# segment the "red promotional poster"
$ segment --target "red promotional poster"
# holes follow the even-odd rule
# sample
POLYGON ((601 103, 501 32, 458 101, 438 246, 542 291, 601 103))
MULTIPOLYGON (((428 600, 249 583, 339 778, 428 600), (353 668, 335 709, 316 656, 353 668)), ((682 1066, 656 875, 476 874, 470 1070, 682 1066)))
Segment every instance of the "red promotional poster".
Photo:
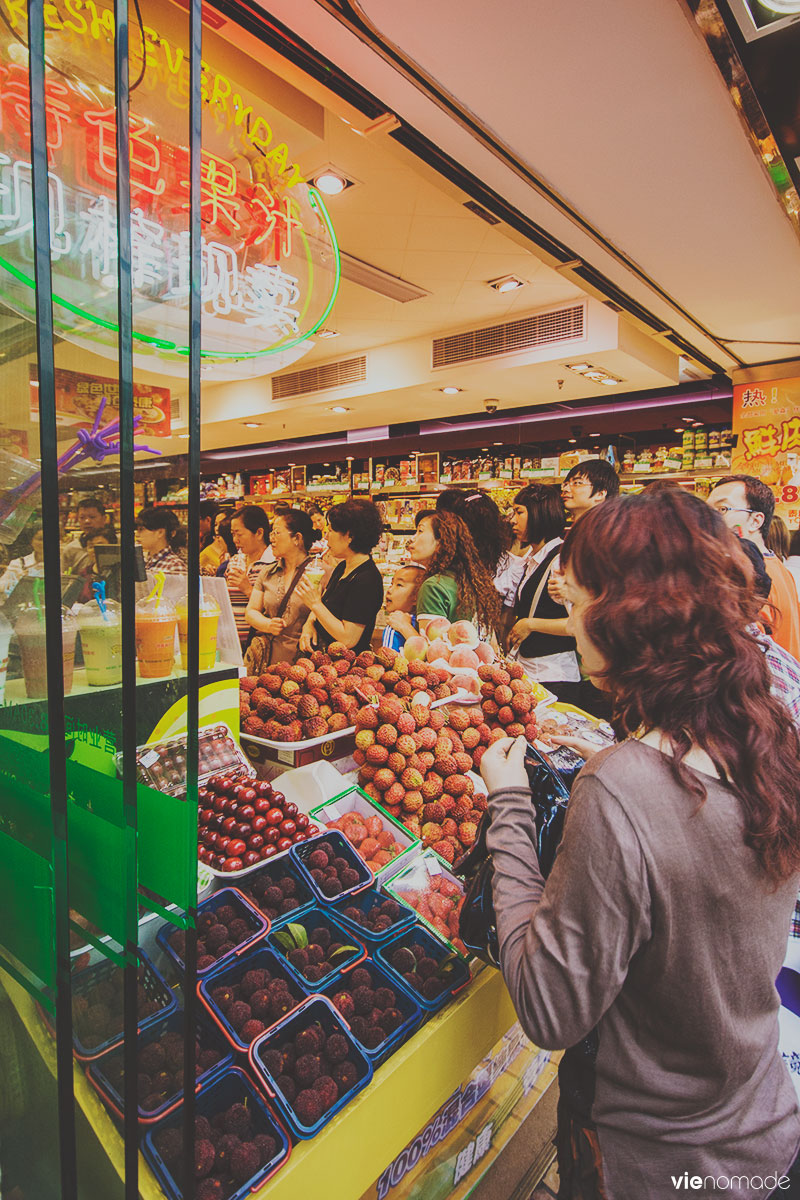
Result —
MULTIPOLYGON (((114 419, 119 414, 119 384, 116 380, 60 369, 55 369, 56 411, 59 425, 91 427, 103 396, 107 402, 103 417, 104 424, 114 419)), ((137 434, 149 437, 163 437, 171 435, 171 412, 170 389, 142 383, 135 383, 133 389, 134 412, 142 418, 137 434)), ((39 407, 38 384, 35 366, 30 366, 31 415, 37 415, 39 407)))

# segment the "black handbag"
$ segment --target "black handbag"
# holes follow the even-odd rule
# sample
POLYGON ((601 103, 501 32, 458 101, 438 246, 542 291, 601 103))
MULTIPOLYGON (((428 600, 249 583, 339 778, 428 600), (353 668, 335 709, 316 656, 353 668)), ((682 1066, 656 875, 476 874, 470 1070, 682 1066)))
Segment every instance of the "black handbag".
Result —
MULTIPOLYGON (((481 819, 474 843, 454 869, 465 881, 466 888, 459 921, 459 934, 467 950, 492 966, 499 967, 499 947, 492 891, 493 863, 487 844, 487 833, 490 822, 488 809, 481 819)), ((569 788, 560 774, 536 748, 528 744, 525 759, 525 766, 532 795, 531 800, 535 815, 537 854, 542 875, 546 878, 550 872, 561 837, 569 794, 569 788)))

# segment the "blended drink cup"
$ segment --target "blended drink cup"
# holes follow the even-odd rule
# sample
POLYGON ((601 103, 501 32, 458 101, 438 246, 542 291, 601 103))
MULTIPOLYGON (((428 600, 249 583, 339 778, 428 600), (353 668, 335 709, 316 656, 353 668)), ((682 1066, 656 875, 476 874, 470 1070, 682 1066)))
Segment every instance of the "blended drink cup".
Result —
POLYGON ((325 574, 325 567, 319 559, 315 559, 305 570, 304 575, 313 586, 318 589, 320 588, 325 574))
POLYGON ((173 605, 158 595, 136 602, 135 619, 135 631, 137 656, 140 678, 162 678, 170 676, 173 670, 175 654, 176 611, 173 605))
MULTIPOLYGON (((207 670, 213 668, 216 662, 217 650, 217 634, 220 615, 220 607, 212 597, 203 595, 199 601, 199 670, 207 670)), ((182 598, 177 605, 177 616, 180 650, 181 667, 185 670, 187 666, 188 620, 188 601, 182 598)))
MULTIPOLYGON (((46 631, 44 614, 39 607, 33 605, 22 611, 15 625, 15 631, 18 641, 27 698, 43 698, 47 696, 47 664, 46 631)), ((73 680, 74 658, 77 625, 75 619, 68 610, 62 608, 63 694, 71 693, 73 680)))
POLYGON ((112 600, 104 601, 102 609, 95 599, 83 606, 78 612, 78 622, 88 684, 92 686, 107 686, 121 683, 122 678, 121 617, 120 605, 112 600))

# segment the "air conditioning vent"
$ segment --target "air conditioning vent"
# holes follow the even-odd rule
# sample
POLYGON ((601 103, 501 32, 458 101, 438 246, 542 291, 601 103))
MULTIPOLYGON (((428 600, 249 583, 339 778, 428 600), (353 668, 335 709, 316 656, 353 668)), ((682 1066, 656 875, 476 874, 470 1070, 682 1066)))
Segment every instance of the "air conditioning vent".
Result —
POLYGON ((432 364, 434 368, 494 357, 582 339, 585 334, 585 304, 581 303, 574 306, 541 312, 519 320, 436 339, 432 342, 432 364))
POLYGON ((366 356, 358 356, 272 377, 271 384, 273 400, 279 400, 346 386, 366 381, 366 356))

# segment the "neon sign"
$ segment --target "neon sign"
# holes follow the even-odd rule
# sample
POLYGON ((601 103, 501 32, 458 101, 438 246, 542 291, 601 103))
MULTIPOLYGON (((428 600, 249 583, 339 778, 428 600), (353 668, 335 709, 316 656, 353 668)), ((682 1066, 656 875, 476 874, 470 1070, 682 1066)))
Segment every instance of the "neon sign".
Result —
MULTIPOLYGON (((294 171, 266 179, 258 176, 245 156, 227 157, 208 148, 201 152, 203 359, 222 363, 266 359, 297 346, 313 335, 329 316, 340 283, 339 251, 323 198, 294 171)), ((48 82, 47 96, 50 220, 55 324, 62 336, 96 344, 101 353, 116 349, 117 318, 116 137, 114 109, 96 104, 97 92, 64 78, 48 82)), ((151 121, 132 112, 130 136, 132 282, 134 297, 134 339, 137 350, 176 363, 185 359, 190 271, 188 223, 189 154, 187 148, 159 135, 151 121)), ((11 307, 30 316, 33 309, 33 227, 27 70, 14 64, 0 68, 0 293, 11 307)))

